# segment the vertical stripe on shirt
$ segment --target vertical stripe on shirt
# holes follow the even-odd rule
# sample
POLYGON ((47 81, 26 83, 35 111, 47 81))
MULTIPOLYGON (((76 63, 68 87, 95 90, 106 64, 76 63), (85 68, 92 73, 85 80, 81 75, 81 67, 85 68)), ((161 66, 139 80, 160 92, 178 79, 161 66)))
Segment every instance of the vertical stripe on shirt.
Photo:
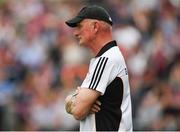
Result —
POLYGON ((95 88, 97 87, 100 80, 103 72, 108 59, 109 58, 104 57, 100 57, 100 58, 97 64, 94 72, 93 75, 92 79, 90 83, 89 88, 93 89, 97 89, 95 88))

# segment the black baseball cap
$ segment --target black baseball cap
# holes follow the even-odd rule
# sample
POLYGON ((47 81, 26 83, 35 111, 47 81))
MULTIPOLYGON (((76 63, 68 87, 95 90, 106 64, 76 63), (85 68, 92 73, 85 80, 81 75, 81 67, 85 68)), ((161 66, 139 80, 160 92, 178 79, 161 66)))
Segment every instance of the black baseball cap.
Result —
POLYGON ((65 22, 68 26, 72 27, 76 27, 78 23, 79 23, 84 19, 94 19, 101 20, 108 23, 108 24, 113 25, 112 19, 111 18, 107 11, 102 7, 95 5, 90 5, 92 6, 87 6, 82 8, 77 15, 77 16, 65 22))

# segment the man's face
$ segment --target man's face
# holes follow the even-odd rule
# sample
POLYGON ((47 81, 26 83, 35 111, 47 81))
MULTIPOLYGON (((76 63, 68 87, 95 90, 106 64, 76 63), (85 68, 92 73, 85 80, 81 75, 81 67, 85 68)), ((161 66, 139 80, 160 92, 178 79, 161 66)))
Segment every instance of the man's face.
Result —
POLYGON ((90 19, 86 19, 82 21, 76 26, 78 27, 75 27, 73 33, 78 40, 80 45, 87 46, 87 48, 90 43, 91 43, 95 36, 94 25, 93 21, 89 20, 90 19))

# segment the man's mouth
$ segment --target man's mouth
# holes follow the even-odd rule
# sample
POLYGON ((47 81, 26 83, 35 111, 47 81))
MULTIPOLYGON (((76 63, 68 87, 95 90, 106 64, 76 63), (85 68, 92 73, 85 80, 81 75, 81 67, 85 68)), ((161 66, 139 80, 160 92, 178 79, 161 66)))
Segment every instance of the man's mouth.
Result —
POLYGON ((81 37, 77 37, 77 40, 80 41, 81 37))

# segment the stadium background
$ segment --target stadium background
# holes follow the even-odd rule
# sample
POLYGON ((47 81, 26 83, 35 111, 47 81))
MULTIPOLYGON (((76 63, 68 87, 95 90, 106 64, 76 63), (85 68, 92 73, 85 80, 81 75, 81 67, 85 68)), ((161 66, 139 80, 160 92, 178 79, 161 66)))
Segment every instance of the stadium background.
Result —
POLYGON ((78 130, 78 122, 64 112, 64 99, 66 95, 74 90, 82 81, 87 71, 88 62, 92 54, 88 50, 78 46, 77 42, 72 35, 71 29, 64 24, 65 21, 75 15, 78 10, 83 6, 89 4, 96 4, 104 6, 110 13, 114 22, 113 31, 113 35, 126 59, 126 61, 129 71, 132 96, 133 118, 134 130, 180 130, 180 37, 180 0, 0 0, 0 130, 61 130, 78 130))

